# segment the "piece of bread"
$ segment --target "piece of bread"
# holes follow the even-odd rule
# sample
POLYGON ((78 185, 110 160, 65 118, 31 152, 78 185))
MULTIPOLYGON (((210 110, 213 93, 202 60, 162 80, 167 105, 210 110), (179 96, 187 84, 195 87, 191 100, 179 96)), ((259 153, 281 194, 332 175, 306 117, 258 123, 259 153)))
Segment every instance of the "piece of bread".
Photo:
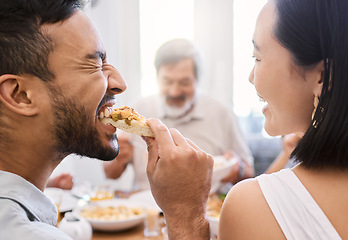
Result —
POLYGON ((154 136, 150 128, 147 124, 145 118, 136 112, 132 108, 125 106, 112 110, 110 116, 102 118, 100 121, 105 124, 110 124, 117 128, 118 128, 127 132, 130 133, 142 136, 150 137, 154 137, 154 136))

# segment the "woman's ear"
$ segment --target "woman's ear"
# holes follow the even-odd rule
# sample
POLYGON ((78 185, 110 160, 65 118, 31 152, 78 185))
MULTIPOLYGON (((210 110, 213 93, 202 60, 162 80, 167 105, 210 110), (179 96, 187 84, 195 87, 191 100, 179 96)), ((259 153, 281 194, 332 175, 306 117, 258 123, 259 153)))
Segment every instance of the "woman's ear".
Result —
POLYGON ((33 101, 33 89, 31 89, 36 84, 30 84, 33 79, 29 76, 21 76, 10 74, 5 74, 0 76, 0 100, 3 105, 12 111, 25 116, 33 116, 39 113, 39 109, 34 99, 33 101))
POLYGON ((322 61, 320 61, 313 69, 309 70, 310 74, 308 75, 310 76, 305 79, 310 81, 313 83, 313 87, 314 95, 319 97, 321 94, 322 89, 323 85, 324 77, 324 62, 322 61))

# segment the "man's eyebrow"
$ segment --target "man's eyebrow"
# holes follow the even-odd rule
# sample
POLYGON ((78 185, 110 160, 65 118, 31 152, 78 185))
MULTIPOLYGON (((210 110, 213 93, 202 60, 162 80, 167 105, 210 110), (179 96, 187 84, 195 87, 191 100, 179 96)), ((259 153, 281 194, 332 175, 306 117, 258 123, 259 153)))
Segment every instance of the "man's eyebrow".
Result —
POLYGON ((252 39, 252 42, 255 49, 259 51, 260 50, 259 46, 255 43, 254 39, 252 39))
POLYGON ((91 59, 96 60, 101 59, 103 62, 106 58, 106 53, 104 51, 100 51, 98 50, 92 53, 87 54, 85 57, 87 59, 91 59))

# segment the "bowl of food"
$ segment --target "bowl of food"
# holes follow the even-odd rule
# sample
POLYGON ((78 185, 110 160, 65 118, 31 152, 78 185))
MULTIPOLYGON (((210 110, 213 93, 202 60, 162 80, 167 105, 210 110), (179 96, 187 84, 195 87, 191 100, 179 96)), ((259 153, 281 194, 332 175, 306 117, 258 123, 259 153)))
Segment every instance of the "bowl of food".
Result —
POLYGON ((136 226, 144 222, 145 214, 144 208, 140 206, 122 199, 111 199, 113 200, 108 200, 92 202, 78 209, 74 209, 74 213, 82 217, 88 221, 91 225, 93 229, 103 231, 116 231, 125 230, 136 226))
POLYGON ((212 240, 218 239, 219 227, 219 220, 222 206, 226 195, 224 194, 211 194, 208 199, 207 203, 206 212, 206 217, 210 225, 210 229, 211 237, 212 240))
POLYGON ((206 217, 209 223, 210 227, 210 236, 212 240, 216 240, 218 239, 219 227, 219 218, 207 216, 208 217, 206 217))
POLYGON ((228 175, 237 161, 237 159, 235 158, 226 159, 224 156, 213 156, 214 162, 212 177, 210 194, 216 193, 223 184, 221 180, 228 175))

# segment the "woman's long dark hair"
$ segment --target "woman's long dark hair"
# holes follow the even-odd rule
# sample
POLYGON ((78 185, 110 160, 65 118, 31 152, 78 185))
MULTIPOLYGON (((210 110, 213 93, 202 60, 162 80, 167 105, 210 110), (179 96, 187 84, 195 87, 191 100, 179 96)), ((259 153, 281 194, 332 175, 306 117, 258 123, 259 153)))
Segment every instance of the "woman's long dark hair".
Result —
POLYGON ((324 65, 323 82, 323 86, 318 107, 311 125, 303 137, 299 142, 292 155, 297 161, 302 162, 305 167, 310 168, 319 168, 323 167, 344 168, 348 167, 348 0, 276 0, 276 7, 277 19, 274 30, 274 34, 280 43, 291 52, 294 63, 305 70, 310 68, 323 61, 324 65))

